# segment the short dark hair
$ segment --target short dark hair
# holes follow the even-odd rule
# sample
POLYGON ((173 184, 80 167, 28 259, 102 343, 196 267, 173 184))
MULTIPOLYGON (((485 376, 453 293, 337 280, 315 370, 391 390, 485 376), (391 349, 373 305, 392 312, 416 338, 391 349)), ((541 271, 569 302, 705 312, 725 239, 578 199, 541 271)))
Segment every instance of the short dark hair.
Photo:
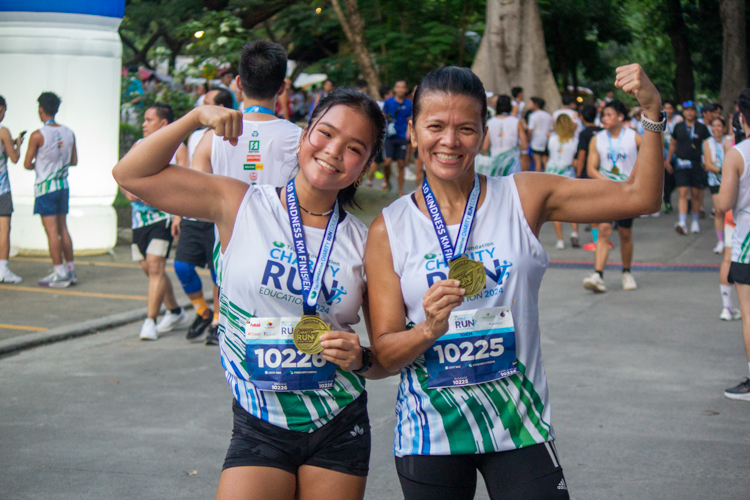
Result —
POLYGON ((562 98, 562 104, 565 106, 569 106, 572 102, 573 104, 574 99, 572 96, 568 95, 563 95, 562 98))
POLYGON ((515 99, 519 94, 523 92, 523 88, 517 86, 512 88, 511 93, 512 97, 515 99))
MULTIPOLYGON (((349 88, 335 88, 318 102, 308 122, 306 129, 308 142, 312 131, 328 110, 337 105, 347 106, 362 112, 370 120, 373 130, 373 140, 371 153, 365 164, 366 168, 379 153, 382 147, 386 129, 386 122, 385 117, 377 102, 365 93, 349 88)), ((337 200, 342 207, 351 206, 357 206, 354 198, 357 188, 355 183, 340 190, 337 196, 337 200)))
POLYGON ((231 74, 233 77, 237 75, 237 73, 232 67, 225 69, 220 72, 219 76, 222 77, 228 74, 231 74))
POLYGON ((50 116, 55 116, 58 112, 61 100, 55 93, 49 92, 44 92, 37 98, 39 105, 46 114, 50 116))
POLYGON ((230 109, 233 109, 234 103, 231 92, 223 88, 214 89, 217 93, 214 99, 214 104, 220 106, 230 109))
POLYGON ((379 94, 380 92, 381 97, 387 95, 392 89, 392 87, 388 86, 381 86, 379 89, 379 94))
POLYGON ((722 104, 718 102, 714 102, 716 103, 713 103, 714 111, 722 111, 723 113, 723 109, 724 109, 722 104))
POLYGON ((0 107, 3 107, 7 109, 6 101, 5 100, 3 96, 0 96, 0 107))
POLYGON ((582 107, 580 114, 583 120, 588 123, 592 123, 595 121, 597 113, 596 107, 590 104, 588 104, 582 107))
POLYGON ((712 112, 716 110, 715 106, 711 103, 704 105, 701 109, 702 112, 712 112))
POLYGON ((510 113, 512 110, 512 106, 511 97, 507 95, 503 94, 498 96, 496 104, 496 112, 498 115, 506 113, 510 113))
POLYGON ((743 128, 742 128, 739 116, 741 115, 740 111, 738 111, 733 114, 731 123, 732 129, 734 133, 735 139, 735 143, 737 144, 745 139, 745 133, 743 128))
POLYGON ((287 53, 280 44, 265 40, 257 40, 249 43, 243 47, 240 62, 240 77, 243 93, 250 98, 265 100, 273 98, 284 83, 287 69, 287 53))
POLYGON ((539 109, 544 109, 546 103, 544 99, 539 97, 532 97, 531 100, 539 109))
POLYGON ((421 109, 421 99, 425 93, 438 92, 455 95, 463 95, 474 99, 479 106, 482 126, 486 126, 487 106, 487 99, 485 89, 480 79, 469 68, 454 66, 445 66, 431 71, 423 77, 418 85, 414 96, 413 109, 413 119, 415 123, 421 109))
POLYGON ((368 83, 364 80, 363 79, 359 79, 356 83, 356 87, 357 89, 366 88, 368 87, 368 83))
POLYGON ((626 106, 620 101, 615 99, 605 104, 604 109, 608 108, 612 108, 618 115, 622 115, 627 118, 628 114, 628 110, 626 106))
POLYGON ((147 109, 154 109, 158 117, 163 120, 167 120, 168 123, 172 123, 175 118, 174 112, 171 106, 167 104, 159 102, 153 104, 147 109))
POLYGON ((663 101, 663 105, 665 104, 669 104, 674 108, 676 109, 677 105, 676 106, 676 101, 672 99, 666 99, 664 100, 663 101))
POLYGON ((746 123, 750 124, 750 88, 745 88, 739 95, 737 104, 739 111, 743 116, 746 123))

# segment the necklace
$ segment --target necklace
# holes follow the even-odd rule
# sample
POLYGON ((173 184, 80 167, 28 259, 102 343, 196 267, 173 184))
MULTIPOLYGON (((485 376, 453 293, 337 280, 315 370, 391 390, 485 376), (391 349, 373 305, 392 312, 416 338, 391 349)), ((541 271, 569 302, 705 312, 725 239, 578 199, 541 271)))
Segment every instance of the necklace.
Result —
POLYGON ((315 216, 322 217, 330 215, 333 211, 333 209, 331 209, 321 214, 314 213, 306 209, 300 205, 298 205, 301 210, 302 210, 310 215, 315 216))

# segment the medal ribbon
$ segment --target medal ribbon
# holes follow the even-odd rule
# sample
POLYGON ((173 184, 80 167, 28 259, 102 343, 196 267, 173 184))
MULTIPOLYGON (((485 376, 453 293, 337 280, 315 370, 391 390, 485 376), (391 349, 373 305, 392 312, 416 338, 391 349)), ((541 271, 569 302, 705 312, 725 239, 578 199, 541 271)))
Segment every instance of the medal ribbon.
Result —
POLYGON ((617 147, 615 152, 613 152, 613 148, 611 132, 607 131, 609 143, 609 156, 612 163, 612 169, 616 168, 617 158, 618 160, 620 150, 621 142, 625 131, 621 127, 618 137, 617 147))
POLYGON ((44 125, 48 125, 54 123, 55 123, 55 122, 54 118, 44 122, 44 125))
POLYGON ((478 174, 475 173, 474 184, 466 205, 457 237, 456 239, 455 246, 451 244, 449 233, 439 206, 425 176, 422 186, 422 191, 429 214, 431 218, 436 235, 441 246, 446 264, 456 259, 464 254, 466 248, 476 212, 480 194, 480 183, 478 174))
POLYGON ((272 110, 266 107, 260 106, 248 106, 243 110, 243 114, 248 113, 256 113, 267 114, 275 116, 275 112, 272 110))
POLYGON ((718 163, 717 167, 720 169, 722 168, 724 156, 724 152, 723 145, 719 143, 718 142, 714 137, 711 137, 712 142, 713 141, 717 159, 718 159, 718 163))
POLYGON ((302 286, 303 304, 304 315, 317 315, 316 309, 318 296, 322 287, 323 277, 328 263, 335 237, 339 220, 339 206, 338 201, 334 204, 333 211, 329 219, 311 276, 309 258, 304 237, 304 232, 297 198, 294 177, 286 185, 286 199, 294 246, 297 257, 297 266, 302 286))

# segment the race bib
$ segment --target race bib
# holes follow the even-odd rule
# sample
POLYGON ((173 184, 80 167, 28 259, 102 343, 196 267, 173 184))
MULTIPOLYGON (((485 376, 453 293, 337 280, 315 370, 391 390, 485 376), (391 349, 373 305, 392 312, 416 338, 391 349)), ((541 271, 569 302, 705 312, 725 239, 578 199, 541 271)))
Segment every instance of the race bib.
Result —
POLYGON ((492 381, 507 377, 518 372, 517 363, 514 324, 510 307, 491 308, 454 312, 450 315, 448 332, 431 346, 424 354, 428 373, 428 388, 453 387, 471 385, 492 381))
POLYGON ((320 354, 311 355, 302 353, 295 347, 292 332, 300 318, 291 317, 287 318, 251 318, 245 323, 246 365, 250 380, 258 389, 268 391, 291 391, 332 389, 338 365, 325 361, 320 354))
POLYGON ((676 161, 676 165, 678 169, 687 169, 692 168, 693 162, 692 164, 692 160, 683 159, 677 158, 676 161))

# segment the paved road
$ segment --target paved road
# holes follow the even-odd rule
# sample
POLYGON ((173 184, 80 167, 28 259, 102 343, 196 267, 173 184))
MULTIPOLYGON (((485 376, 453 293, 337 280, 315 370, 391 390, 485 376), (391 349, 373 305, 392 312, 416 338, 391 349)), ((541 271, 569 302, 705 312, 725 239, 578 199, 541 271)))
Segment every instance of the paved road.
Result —
MULTIPOLYGON (((553 268, 548 271, 540 294, 542 336, 558 448, 573 498, 712 498, 748 500, 750 488, 750 411, 748 404, 724 399, 722 390, 747 375, 739 322, 723 323, 717 319, 720 308, 716 274, 704 272, 636 272, 639 291, 622 292, 616 269, 605 274, 610 293, 594 296, 582 290, 581 279, 589 270, 553 268)), ((155 343, 138 342, 138 323, 78 339, 40 347, 0 359, 0 497, 4 499, 213 498, 231 430, 230 396, 215 348, 185 343, 182 332, 169 333, 155 343)), ((714 243, 710 221, 703 221, 704 234, 679 238, 670 228, 674 217, 636 220, 636 259, 645 262, 718 264, 719 259, 709 252, 714 243)), ((391 452, 396 377, 368 384, 373 432, 373 452, 367 494, 368 499, 400 498, 391 452)), ((571 261, 591 260, 591 254, 573 250, 555 251, 551 227, 545 227, 541 238, 553 259, 571 261)), ((476 498, 488 498, 480 485, 476 498)))

